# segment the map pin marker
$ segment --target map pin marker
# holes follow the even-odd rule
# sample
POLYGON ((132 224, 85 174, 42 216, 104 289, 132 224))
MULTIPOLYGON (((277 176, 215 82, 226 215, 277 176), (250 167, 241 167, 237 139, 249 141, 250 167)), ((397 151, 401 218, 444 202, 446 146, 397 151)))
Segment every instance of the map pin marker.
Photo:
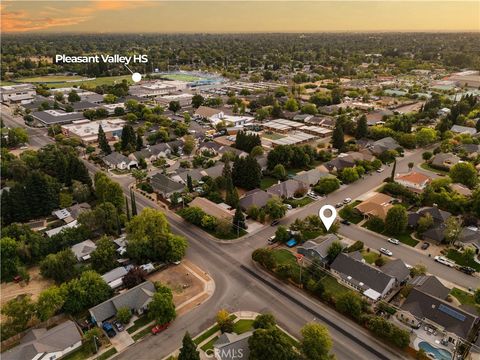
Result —
POLYGON ((323 223, 327 231, 328 231, 331 226, 335 220, 337 214, 336 210, 333 206, 329 205, 323 205, 319 211, 319 216, 323 223), (325 213, 326 211, 330 211, 330 215, 326 215, 325 213))

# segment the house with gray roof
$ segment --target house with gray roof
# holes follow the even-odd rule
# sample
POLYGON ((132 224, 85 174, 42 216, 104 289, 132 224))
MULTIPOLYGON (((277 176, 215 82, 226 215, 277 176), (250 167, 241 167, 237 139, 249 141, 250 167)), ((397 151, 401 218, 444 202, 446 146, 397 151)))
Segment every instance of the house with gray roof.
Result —
POLYGON ((479 322, 478 316, 472 314, 454 305, 446 300, 448 294, 445 289, 449 289, 438 284, 438 280, 432 280, 433 277, 423 277, 418 284, 413 287, 403 304, 401 306, 401 310, 394 314, 398 319, 414 327, 419 326, 420 321, 443 333, 445 339, 454 344, 458 343, 459 338, 467 339, 472 335, 479 322))
POLYGON ((298 191, 307 191, 305 184, 297 180, 292 179, 288 179, 288 180, 281 182, 277 184, 273 185, 266 190, 269 193, 280 197, 286 199, 294 197, 295 193, 298 191))
POLYGON ((249 358, 249 346, 248 342, 249 338, 253 335, 253 331, 249 331, 242 334, 228 333, 223 333, 213 345, 214 349, 215 358, 218 360, 245 360, 249 358))
POLYGON ((416 212, 408 214, 408 225, 412 227, 416 227, 419 219, 427 214, 431 214, 433 221, 433 225, 422 234, 423 239, 429 241, 433 242, 440 243, 444 240, 445 236, 444 234, 445 230, 445 223, 450 216, 453 216, 449 212, 441 210, 436 206, 431 207, 425 207, 420 209, 416 212))
POLYGON ((388 275, 394 277, 396 281, 395 285, 399 285, 406 282, 410 275, 410 271, 404 262, 400 259, 395 259, 389 261, 381 267, 381 271, 388 275))
POLYGON ((347 154, 340 154, 337 157, 325 163, 324 166, 331 172, 337 172, 349 167, 354 167, 356 163, 356 159, 351 155, 347 154))
POLYGON ((293 179, 301 182, 307 186, 309 187, 317 184, 318 182, 321 178, 330 176, 331 175, 327 172, 322 172, 316 169, 310 169, 312 170, 304 171, 302 172, 293 177, 293 179))
POLYGON ((393 288, 396 281, 394 277, 385 273, 379 269, 370 265, 364 261, 353 258, 344 253, 340 253, 336 258, 331 265, 331 271, 340 282, 360 292, 371 300, 376 301, 386 296, 393 288))
POLYGON ((473 127, 469 127, 458 125, 453 125, 451 129, 449 130, 451 131, 458 134, 466 134, 475 135, 477 132, 475 128, 473 127))
POLYGON ((149 303, 150 303, 155 292, 155 287, 153 283, 149 281, 146 281, 108 300, 89 309, 89 312, 93 321, 100 325, 106 320, 116 315, 118 309, 125 307, 129 308, 131 312, 137 315, 142 315, 147 309, 149 303))
POLYGON ((103 162, 111 169, 125 170, 134 168, 138 167, 138 161, 134 159, 131 159, 118 152, 113 152, 103 157, 103 162))
POLYGON ((162 174, 158 173, 151 177, 150 183, 155 192, 156 192, 162 196, 166 199, 170 198, 171 195, 177 192, 182 192, 184 188, 184 185, 174 181, 168 177, 162 174))
POLYGON ((400 147, 400 146, 396 140, 391 137, 387 137, 382 139, 381 139, 374 142, 372 147, 370 151, 375 155, 377 156, 384 152, 385 151, 390 150, 394 150, 400 147))
POLYGON ((311 260, 316 260, 320 261, 324 265, 328 263, 328 250, 331 245, 336 241, 341 243, 343 248, 347 246, 334 234, 326 234, 328 235, 321 236, 313 240, 309 240, 297 247, 297 253, 303 255, 307 258, 311 260))
POLYGON ((58 359, 68 354, 82 345, 82 335, 74 322, 70 320, 68 320, 60 324, 49 329, 43 328, 30 329, 20 341, 18 345, 9 350, 2 353, 2 359, 7 360, 35 360, 58 359))
POLYGON ((127 268, 121 266, 116 268, 115 268, 106 273, 101 276, 104 281, 113 289, 120 288, 123 284, 123 278, 128 272, 127 268))
POLYGON ((96 248, 96 246, 94 242, 90 240, 86 240, 84 241, 79 243, 72 246, 71 249, 78 261, 85 261, 90 259, 90 255, 96 248))
POLYGON ((261 208, 265 206, 268 200, 274 196, 274 195, 263 190, 259 189, 256 189, 249 191, 240 199, 239 203, 242 209, 247 210, 254 206, 261 208))
POLYGON ((459 238, 457 242, 464 245, 465 246, 470 246, 468 245, 474 246, 477 250, 477 254, 479 250, 480 252, 480 230, 478 227, 474 226, 470 226, 468 227, 464 227, 461 232, 459 236, 459 238))
POLYGON ((453 154, 449 153, 439 153, 434 156, 430 163, 434 166, 437 167, 445 169, 449 169, 456 164, 462 160, 457 156, 453 154))

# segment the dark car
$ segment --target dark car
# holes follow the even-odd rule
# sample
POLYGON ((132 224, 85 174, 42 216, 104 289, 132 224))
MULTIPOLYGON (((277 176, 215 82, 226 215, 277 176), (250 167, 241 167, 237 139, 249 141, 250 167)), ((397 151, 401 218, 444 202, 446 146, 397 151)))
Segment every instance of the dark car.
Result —
POLYGON ((117 330, 118 331, 120 332, 124 330, 124 326, 118 321, 116 320, 112 322, 114 323, 113 324, 117 330))
POLYGON ((343 203, 338 203, 334 206, 337 208, 341 208, 343 205, 343 203))
POLYGON ((279 224, 280 222, 280 220, 278 219, 276 219, 271 222, 271 226, 275 226, 279 224))
POLYGON ((463 266, 459 267, 459 270, 469 275, 473 275, 475 273, 475 269, 467 266, 463 266))
POLYGON ((426 242, 425 242, 421 245, 421 249, 424 250, 428 249, 428 248, 430 245, 430 243, 426 242))
POLYGON ((103 322, 102 326, 104 331, 107 333, 108 337, 112 338, 113 337, 117 334, 116 333, 111 323, 107 322, 103 322))
POLYGON ((350 225, 350 222, 348 220, 344 219, 340 221, 342 222, 341 223, 345 225, 350 225))

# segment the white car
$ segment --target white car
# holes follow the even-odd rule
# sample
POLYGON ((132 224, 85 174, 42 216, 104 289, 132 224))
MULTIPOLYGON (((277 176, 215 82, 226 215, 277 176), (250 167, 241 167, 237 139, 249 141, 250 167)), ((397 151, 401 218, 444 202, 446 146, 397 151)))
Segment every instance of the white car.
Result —
POLYGON ((452 261, 442 256, 435 256, 434 259, 435 261, 447 266, 452 267, 456 266, 455 265, 452 261))
POLYGON ((385 248, 381 248, 379 249, 380 253, 382 253, 388 256, 392 256, 394 254, 391 251, 385 248))
POLYGON ((292 205, 288 204, 284 205, 286 206, 287 210, 292 210, 293 209, 292 205))
POLYGON ((382 173, 384 170, 384 168, 382 168, 375 170, 379 173, 382 173))
POLYGON ((350 203, 352 200, 351 198, 345 198, 343 202, 346 204, 350 203))
POLYGON ((389 238, 386 240, 390 243, 397 245, 399 245, 399 240, 393 238, 389 238))
POLYGON ((268 240, 268 244, 270 245, 276 242, 276 236, 275 235, 271 236, 268 240))

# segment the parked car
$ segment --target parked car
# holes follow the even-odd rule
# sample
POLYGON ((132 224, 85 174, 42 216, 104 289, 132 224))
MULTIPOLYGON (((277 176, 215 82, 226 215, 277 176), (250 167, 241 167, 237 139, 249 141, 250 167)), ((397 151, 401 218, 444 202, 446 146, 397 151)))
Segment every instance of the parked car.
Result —
POLYGON ((428 248, 430 245, 430 243, 426 242, 425 242, 421 245, 421 249, 424 250, 428 249, 428 248))
POLYGON ((102 326, 103 330, 107 333, 108 337, 112 338, 113 337, 116 335, 116 332, 113 327, 111 323, 107 321, 105 322, 103 322, 102 326))
POLYGON ((276 236, 275 235, 271 236, 268 240, 267 243, 270 245, 276 242, 276 236))
POLYGON ((124 331, 124 327, 119 321, 115 320, 114 322, 113 320, 113 325, 114 325, 116 330, 120 332, 123 331, 124 331))
POLYGON ((352 199, 348 197, 343 200, 344 204, 347 204, 351 202, 352 200, 352 199))
POLYGON ((345 225, 350 225, 350 223, 347 219, 343 219, 342 221, 341 219, 341 223, 345 225))
POLYGON ((287 210, 292 210, 293 209, 292 205, 288 204, 284 205, 286 206, 287 210))
POLYGON ((155 325, 151 330, 152 334, 155 335, 165 330, 171 324, 169 323, 164 323, 166 324, 159 325, 155 325))
POLYGON ((447 266, 452 267, 456 266, 455 265, 452 261, 442 256, 435 256, 434 259, 435 261, 447 266))
POLYGON ((393 238, 389 238, 386 240, 390 243, 397 245, 399 245, 399 240, 393 238))
POLYGON ((476 270, 474 268, 466 266, 462 266, 457 269, 469 275, 473 275, 474 274, 476 270))
POLYGON ((289 247, 290 248, 295 246, 296 244, 297 246, 297 242, 296 240, 292 238, 291 240, 290 238, 290 240, 286 242, 287 247, 289 247))
POLYGON ((279 224, 280 222, 280 220, 278 219, 276 219, 271 222, 271 226, 275 226, 279 224))
POLYGON ((380 168, 376 170, 378 173, 382 173, 384 170, 384 168, 380 168))
POLYGON ((337 203, 335 206, 335 208, 341 208, 343 205, 343 203, 337 203))
POLYGON ((385 248, 381 248, 379 249, 380 253, 382 253, 388 256, 392 256, 394 254, 391 251, 385 248))
POLYGON ((307 194, 307 198, 308 197, 313 200, 319 200, 319 196, 318 196, 315 194, 307 194))

